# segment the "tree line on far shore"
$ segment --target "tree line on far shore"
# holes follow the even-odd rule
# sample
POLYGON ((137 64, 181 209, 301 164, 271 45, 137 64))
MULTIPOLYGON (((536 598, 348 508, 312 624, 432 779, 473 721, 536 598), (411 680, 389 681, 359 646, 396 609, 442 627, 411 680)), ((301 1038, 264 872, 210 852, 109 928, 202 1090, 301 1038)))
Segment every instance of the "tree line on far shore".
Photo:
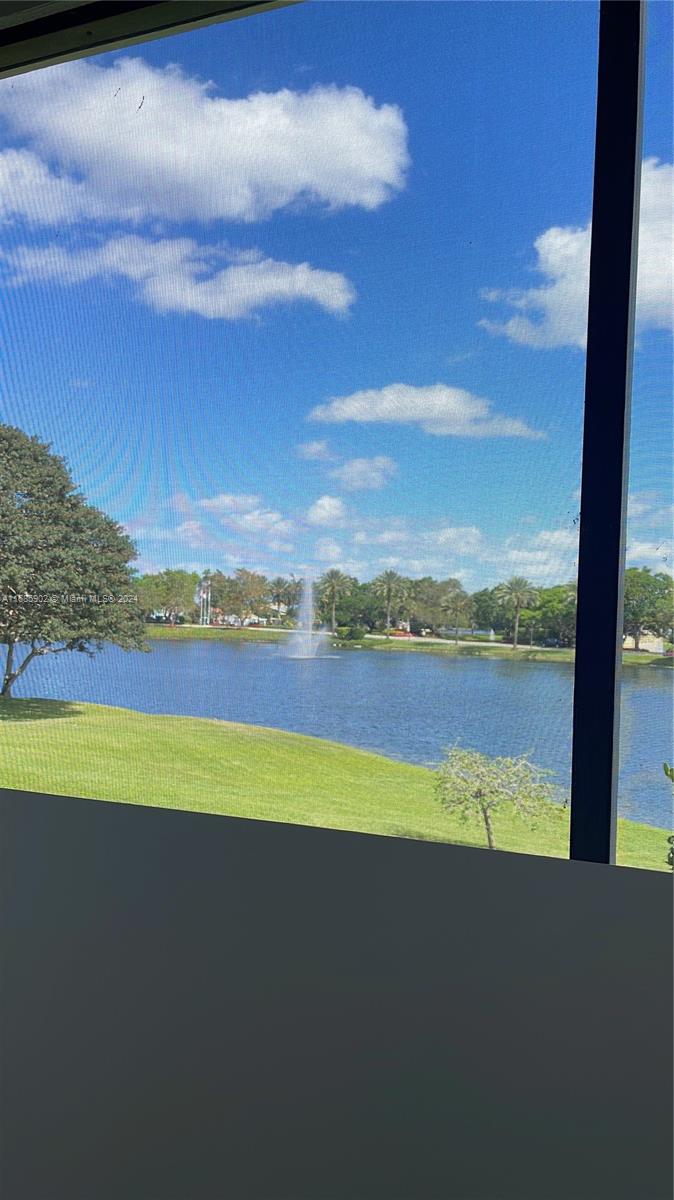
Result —
MULTIPOLYGON (((497 585, 469 593, 458 579, 409 578, 389 569, 365 583, 335 568, 327 570, 314 584, 317 623, 356 636, 371 632, 389 633, 401 624, 413 634, 445 634, 458 638, 461 632, 490 631, 517 647, 523 640, 530 644, 574 645, 576 616, 576 585, 574 581, 539 588, 524 577, 513 577, 497 585)), ((255 616, 287 627, 296 624, 302 588, 302 579, 280 576, 270 579, 257 572, 240 569, 228 575, 218 570, 205 572, 204 576, 174 569, 139 577, 134 583, 139 605, 146 616, 161 612, 166 620, 198 621, 198 591, 207 580, 209 587, 212 619, 235 617, 241 620, 255 616)), ((671 639, 674 619, 674 581, 667 575, 644 568, 630 568, 625 572, 624 636, 633 638, 637 650, 645 633, 671 639)))
MULTIPOLYGON (((14 427, 0 424, 0 644, 6 650, 0 661, 0 698, 10 698, 13 686, 36 658, 73 651, 91 654, 107 643, 129 650, 148 650, 146 621, 158 611, 170 620, 198 620, 197 594, 204 581, 197 574, 175 569, 140 576, 132 565, 138 551, 120 524, 87 502, 71 478, 67 465, 48 445, 14 427)), ((460 630, 493 630, 516 647, 521 636, 562 646, 574 645, 576 591, 574 582, 539 589, 521 576, 469 594, 458 579, 405 578, 391 569, 364 583, 333 567, 316 582, 317 619, 345 636, 359 637, 372 630, 390 631, 402 621, 412 633, 453 630, 458 640, 460 630)), ((248 614, 294 625, 303 583, 291 576, 271 578, 242 568, 231 575, 209 570, 211 612, 244 619, 248 614)), ((626 571, 624 632, 638 643, 647 631, 672 639, 674 584, 670 576, 641 567, 626 571)))

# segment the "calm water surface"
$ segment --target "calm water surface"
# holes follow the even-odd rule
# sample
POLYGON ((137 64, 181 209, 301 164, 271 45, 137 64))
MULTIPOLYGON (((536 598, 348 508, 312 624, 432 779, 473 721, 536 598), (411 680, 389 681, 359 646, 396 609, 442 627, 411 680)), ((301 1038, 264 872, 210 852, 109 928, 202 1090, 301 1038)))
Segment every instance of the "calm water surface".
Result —
MULTIPOLYGON (((535 763, 553 770, 561 788, 569 785, 573 671, 571 664, 513 662, 509 660, 443 657, 430 654, 332 650, 332 657, 297 661, 283 656, 278 646, 197 641, 155 642, 150 653, 126 653, 112 646, 92 658, 74 653, 34 662, 14 690, 16 695, 78 700, 128 707, 146 712, 200 716, 265 725, 328 738, 416 764, 435 766, 446 747, 456 743, 494 755, 513 755, 528 752, 535 763)), ((620 815, 662 827, 671 825, 671 793, 661 762, 672 759, 672 674, 664 669, 631 667, 625 673, 622 685, 620 815)))

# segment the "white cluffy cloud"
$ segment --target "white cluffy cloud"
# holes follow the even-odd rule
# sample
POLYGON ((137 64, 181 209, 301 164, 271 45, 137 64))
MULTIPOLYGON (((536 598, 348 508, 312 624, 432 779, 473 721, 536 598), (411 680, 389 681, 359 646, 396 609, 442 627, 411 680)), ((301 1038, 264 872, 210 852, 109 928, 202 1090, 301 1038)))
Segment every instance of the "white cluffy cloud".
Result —
POLYGON ((279 552, 290 552, 293 548, 292 544, 286 539, 294 533, 294 523, 276 510, 266 507, 259 496, 254 494, 239 494, 221 493, 213 497, 201 499, 197 502, 199 507, 213 514, 224 528, 249 537, 253 542, 262 542, 269 549, 279 552))
POLYGON ((661 494, 657 491, 631 492, 628 499, 627 517, 629 529, 640 528, 660 529, 664 528, 674 534, 674 507, 671 503, 667 503, 661 494))
POLYGON ((303 93, 285 88, 274 93, 256 92, 236 100, 218 96, 216 84, 187 74, 180 66, 154 67, 139 57, 124 57, 109 65, 82 60, 19 76, 0 91, 0 111, 13 135, 26 141, 27 152, 6 151, 0 158, 0 210, 46 225, 95 216, 138 223, 146 219, 250 222, 265 219, 280 209, 310 203, 332 210, 355 206, 373 211, 404 186, 408 157, 406 124, 396 104, 378 104, 354 86, 318 85, 303 93))
POLYGON ((283 517, 280 512, 268 509, 257 509, 222 519, 228 526, 244 532, 279 535, 286 535, 292 533, 293 525, 289 519, 283 517))
POLYGON ((317 560, 324 562, 331 563, 342 558, 342 549, 340 545, 332 539, 328 538, 321 538, 317 540, 314 549, 314 555, 317 560))
MULTIPOLYGON (((37 154, 27 149, 8 149, 0 153, 0 221, 6 222, 19 215, 37 225, 69 224, 86 219, 104 219, 106 214, 105 203, 89 190, 84 182, 55 174, 37 154)), ((2 103, 0 92, 0 112, 2 103)))
POLYGON ((355 532, 353 538, 354 543, 358 545, 374 545, 387 546, 403 544, 409 541, 411 535, 407 529, 403 527, 393 527, 384 529, 379 532, 367 529, 360 529, 355 532))
MULTIPOLYGON (((584 348, 586 343, 591 227, 589 223, 584 228, 552 227, 541 234, 534 243, 537 257, 535 270, 545 280, 538 286, 521 290, 488 290, 482 294, 487 301, 507 303, 517 313, 504 322, 483 320, 479 324, 494 334, 503 334, 514 342, 537 348, 568 346, 584 348)), ((673 315, 672 236, 674 189, 673 164, 659 162, 657 158, 644 159, 642 171, 637 277, 636 319, 638 327, 671 328, 673 315)))
POLYGON ((347 461, 341 466, 329 471, 330 476, 340 482, 344 488, 351 491, 362 490, 379 490, 390 480, 397 470, 395 462, 389 457, 381 455, 370 458, 355 458, 347 461))
POLYGON ((338 527, 344 524, 346 516, 346 509, 344 503, 340 498, 327 495, 323 495, 308 510, 306 520, 311 525, 338 527))
POLYGON ((521 420, 493 412, 489 401, 458 388, 439 383, 434 385, 417 387, 401 383, 393 383, 381 389, 362 390, 345 397, 339 397, 317 406, 309 414, 309 419, 329 423, 338 423, 350 421, 364 423, 379 422, 416 424, 427 433, 439 436, 540 438, 546 435, 532 429, 521 420))
POLYGON ((514 535, 506 539, 502 546, 493 545, 484 556, 485 561, 489 561, 504 567, 509 574, 523 575, 539 586, 548 586, 575 578, 578 542, 578 528, 559 527, 554 529, 544 529, 531 536, 514 535))
POLYGON ((327 440, 315 440, 308 442, 299 444, 296 448, 297 455, 305 460, 326 461, 332 458, 327 440))
POLYGON ((223 267, 223 259, 231 258, 231 252, 219 247, 202 247, 189 238, 151 240, 137 235, 123 235, 112 239, 97 247, 73 251, 56 244, 40 247, 22 246, 0 255, 8 271, 7 282, 16 286, 37 280, 53 280, 66 285, 80 284, 96 278, 123 278, 134 282, 141 298, 156 311, 193 313, 206 318, 232 320, 248 316, 261 308, 282 303, 302 301, 314 303, 331 312, 345 312, 356 297, 348 281, 342 274, 312 268, 308 263, 292 264, 250 254, 223 267))
POLYGON ((650 566, 653 571, 674 574, 674 539, 670 537, 659 541, 638 541, 628 544, 626 551, 626 565, 650 566))
POLYGON ((219 515, 224 515, 249 512, 259 507, 262 499, 257 495, 249 494, 238 494, 220 493, 214 497, 202 499, 197 502, 202 508, 219 515))
POLYGON ((457 527, 443 526, 437 529, 427 531, 421 535, 421 541, 427 547, 439 552, 463 556, 479 555, 483 551, 484 543, 481 530, 475 526, 465 527, 457 527))
POLYGON ((559 528, 552 530, 543 530, 537 534, 535 540, 536 546, 547 549, 566 550, 576 550, 578 545, 578 529, 565 529, 559 528))
MULTIPOLYGON (((354 544, 360 546, 387 547, 396 556, 396 563, 413 561, 399 556, 404 552, 407 556, 412 546, 424 554, 423 564, 430 570, 429 563, 441 571, 446 571, 448 562, 457 557, 475 556, 481 559, 487 552, 484 535, 477 526, 452 526, 441 523, 432 528, 414 529, 407 521, 394 524, 385 522, 381 529, 374 524, 356 529, 353 535, 354 544)), ((385 562, 384 558, 379 558, 378 562, 385 562)))

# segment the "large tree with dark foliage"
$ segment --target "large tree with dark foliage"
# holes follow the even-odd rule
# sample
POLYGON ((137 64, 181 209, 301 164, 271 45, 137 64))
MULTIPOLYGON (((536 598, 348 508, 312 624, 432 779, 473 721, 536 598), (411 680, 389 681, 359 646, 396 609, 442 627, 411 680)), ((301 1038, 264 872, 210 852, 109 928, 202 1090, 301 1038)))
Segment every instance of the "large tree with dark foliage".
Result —
POLYGON ((674 583, 671 576, 659 572, 652 574, 649 568, 630 568, 625 571, 624 592, 624 618, 623 633, 624 637, 631 636, 634 640, 635 650, 640 650, 640 638, 645 634, 649 634, 668 636, 674 624, 674 583))
POLYGON ((143 621, 134 590, 134 576, 130 564, 136 556, 135 547, 119 525, 92 505, 79 493, 62 458, 51 453, 50 446, 14 427, 0 425, 0 644, 6 648, 3 664, 0 660, 0 697, 10 698, 13 685, 36 657, 68 651, 93 652, 109 642, 126 649, 146 649, 143 621))

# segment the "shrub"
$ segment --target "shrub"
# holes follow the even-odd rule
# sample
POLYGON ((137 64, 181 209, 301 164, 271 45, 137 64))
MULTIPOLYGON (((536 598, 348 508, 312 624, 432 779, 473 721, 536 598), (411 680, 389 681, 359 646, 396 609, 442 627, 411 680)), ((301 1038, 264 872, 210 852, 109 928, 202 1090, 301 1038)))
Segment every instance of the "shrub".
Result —
POLYGON ((349 628, 347 635, 347 640, 362 640, 366 635, 368 631, 367 627, 358 625, 355 625, 349 628))

